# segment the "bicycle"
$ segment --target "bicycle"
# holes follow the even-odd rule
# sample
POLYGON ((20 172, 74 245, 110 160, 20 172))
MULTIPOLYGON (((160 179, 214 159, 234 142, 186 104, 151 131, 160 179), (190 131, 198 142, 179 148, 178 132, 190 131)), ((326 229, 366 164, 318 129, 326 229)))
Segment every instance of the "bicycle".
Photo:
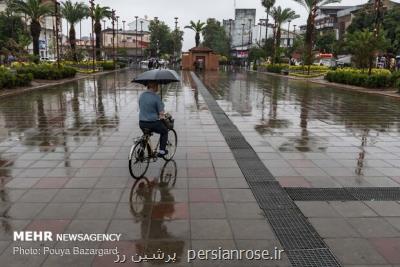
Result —
MULTIPOLYGON (((132 177, 136 179, 140 179, 146 173, 149 166, 151 159, 154 163, 158 160, 157 153, 159 146, 159 141, 154 149, 152 149, 151 138, 153 134, 150 129, 142 129, 143 135, 135 140, 133 145, 130 151, 129 158, 129 170, 132 177)), ((178 141, 176 132, 172 127, 168 127, 168 140, 166 150, 168 150, 168 153, 162 157, 166 161, 172 160, 176 152, 177 146, 178 141)))

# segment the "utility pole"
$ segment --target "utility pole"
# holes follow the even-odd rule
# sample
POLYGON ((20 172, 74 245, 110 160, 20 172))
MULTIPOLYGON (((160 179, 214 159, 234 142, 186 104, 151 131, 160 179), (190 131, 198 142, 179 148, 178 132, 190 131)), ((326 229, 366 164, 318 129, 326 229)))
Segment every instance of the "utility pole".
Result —
POLYGON ((112 9, 112 37, 113 35, 112 40, 112 50, 113 60, 114 70, 116 66, 115 53, 115 11, 116 10, 112 9))
POLYGON ((138 37, 137 39, 138 33, 138 16, 135 16, 135 64, 139 63, 138 62, 137 50, 138 46, 138 37))
POLYGON ((57 0, 55 3, 55 15, 56 19, 55 23, 56 25, 55 29, 56 35, 55 33, 56 41, 56 49, 57 63, 57 67, 60 68, 60 58, 59 41, 59 12, 60 4, 57 0))
POLYGON ((91 12, 91 24, 92 38, 90 38, 92 49, 92 68, 93 74, 95 71, 95 56, 96 54, 94 42, 94 11, 95 7, 94 0, 89 0, 91 12))

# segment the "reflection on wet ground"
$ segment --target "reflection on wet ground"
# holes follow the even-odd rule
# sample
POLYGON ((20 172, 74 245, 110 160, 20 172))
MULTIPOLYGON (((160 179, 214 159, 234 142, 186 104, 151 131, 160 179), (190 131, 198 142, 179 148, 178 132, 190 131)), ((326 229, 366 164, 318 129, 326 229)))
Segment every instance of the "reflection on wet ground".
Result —
MULTIPOLYGON (((13 266, 120 266, 124 264, 114 264, 113 256, 77 255, 12 255, 12 248, 17 245, 38 247, 47 246, 60 249, 76 246, 84 248, 119 248, 120 253, 128 255, 157 254, 159 249, 166 254, 176 254, 175 266, 209 266, 206 261, 194 261, 193 265, 187 263, 186 249, 217 249, 221 247, 229 249, 273 249, 281 246, 265 219, 232 154, 198 91, 191 86, 190 73, 182 73, 182 83, 164 88, 163 96, 167 109, 175 118, 175 127, 178 137, 178 149, 173 161, 164 166, 163 160, 151 163, 145 178, 136 183, 130 176, 128 166, 128 154, 135 138, 142 134, 138 126, 138 107, 137 100, 143 88, 130 82, 136 72, 128 71, 80 81, 61 86, 4 99, 0 103, 0 262, 6 262, 13 266), (116 242, 11 242, 14 230, 47 230, 56 233, 122 233, 122 241, 116 242)), ((217 262, 218 266, 243 266, 243 262, 217 262)), ((162 265, 156 261, 136 265, 145 266, 162 265)), ((287 256, 283 258, 278 266, 288 266, 287 256)), ((132 261, 124 265, 136 266, 132 261)))
POLYGON ((203 80, 210 89, 224 110, 253 146, 271 171, 284 186, 317 187, 338 187, 355 186, 384 187, 399 186, 400 178, 400 106, 398 101, 389 98, 345 91, 314 84, 255 73, 229 72, 231 73, 207 73, 203 75, 203 80))

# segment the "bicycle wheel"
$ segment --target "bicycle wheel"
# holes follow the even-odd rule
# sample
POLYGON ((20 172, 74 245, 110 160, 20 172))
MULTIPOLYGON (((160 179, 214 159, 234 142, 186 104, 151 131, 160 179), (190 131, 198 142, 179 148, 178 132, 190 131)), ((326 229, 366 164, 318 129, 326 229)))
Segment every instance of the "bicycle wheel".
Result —
POLYGON ((146 172, 148 168, 150 161, 151 150, 150 145, 146 142, 142 141, 131 147, 132 148, 129 157, 129 169, 130 173, 133 178, 138 179, 142 177, 146 172))
POLYGON ((168 154, 167 154, 163 156, 164 160, 169 161, 173 158, 176 152, 178 141, 176 132, 172 129, 171 128, 168 132, 168 140, 166 148, 168 150, 168 154))

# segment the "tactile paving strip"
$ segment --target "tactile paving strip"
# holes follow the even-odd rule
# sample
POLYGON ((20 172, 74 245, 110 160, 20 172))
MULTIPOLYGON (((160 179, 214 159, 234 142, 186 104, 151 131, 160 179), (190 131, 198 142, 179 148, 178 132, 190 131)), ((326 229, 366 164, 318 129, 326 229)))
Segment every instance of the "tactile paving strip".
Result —
POLYGON ((396 187, 392 187, 384 188, 380 187, 376 188, 361 188, 349 187, 347 188, 287 188, 285 189, 293 201, 352 201, 356 200, 365 201, 400 201, 400 188, 396 187))
POLYGON ((228 118, 221 115, 223 111, 218 105, 215 99, 195 74, 192 72, 191 74, 195 84, 203 97, 227 142, 243 174, 248 182, 253 193, 258 203, 263 210, 277 237, 286 251, 291 251, 287 255, 293 266, 341 266, 316 231, 304 216, 284 189, 279 184, 265 166, 237 128, 228 118), (252 166, 258 166, 254 170, 252 166))

